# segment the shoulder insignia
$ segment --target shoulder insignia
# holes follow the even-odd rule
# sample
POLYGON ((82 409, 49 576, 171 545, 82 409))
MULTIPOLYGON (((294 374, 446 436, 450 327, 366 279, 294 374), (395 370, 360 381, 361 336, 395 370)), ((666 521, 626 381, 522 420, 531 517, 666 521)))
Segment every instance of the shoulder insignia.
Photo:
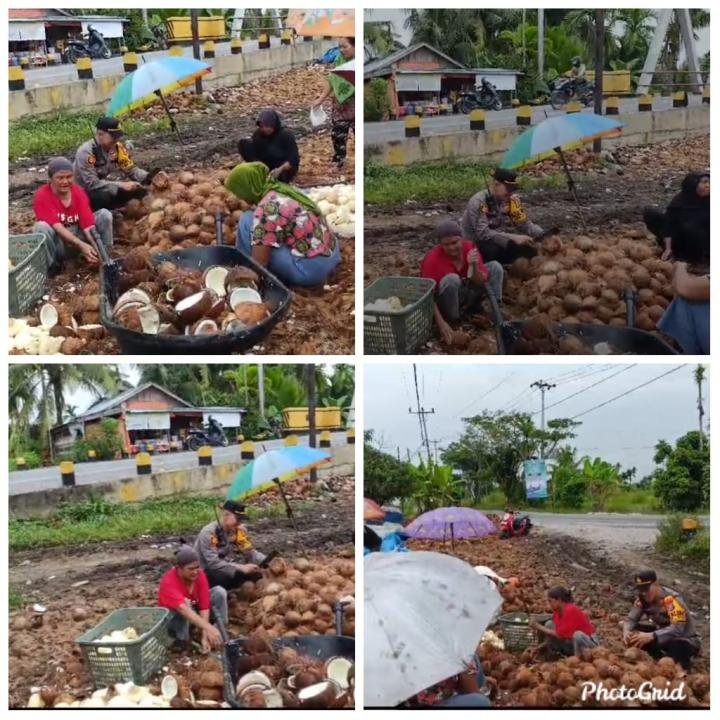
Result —
POLYGON ((216 534, 214 533, 210 536, 210 541, 212 545, 217 546, 219 545, 219 540, 216 534))
POLYGON ((686 610, 676 597, 669 595, 664 598, 663 602, 670 621, 673 624, 686 622, 687 618, 686 610))
POLYGON ((87 164, 93 166, 97 165, 96 164, 96 158, 95 156, 92 152, 88 154, 87 160, 87 164))

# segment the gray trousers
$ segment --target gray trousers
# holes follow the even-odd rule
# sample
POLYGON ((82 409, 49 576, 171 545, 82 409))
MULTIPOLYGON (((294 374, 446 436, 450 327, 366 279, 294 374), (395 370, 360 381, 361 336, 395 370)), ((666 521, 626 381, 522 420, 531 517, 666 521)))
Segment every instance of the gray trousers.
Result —
MULTIPOLYGON (((596 633, 589 637, 585 632, 575 631, 573 635, 572 639, 564 639, 548 638, 550 647, 565 655, 572 655, 581 656, 583 649, 591 649, 600 645, 600 641, 596 633)), ((553 621, 547 621, 544 626, 554 631, 556 629, 553 621)))
MULTIPOLYGON (((218 620, 227 631, 228 623, 227 592, 222 586, 216 586, 211 588, 210 592, 211 600, 211 619, 214 619, 217 624, 218 620)), ((168 633, 176 639, 183 641, 188 641, 190 636, 190 624, 188 620, 179 613, 175 611, 171 611, 171 616, 167 628, 168 633)))
MULTIPOLYGON (((458 274, 452 273, 443 277, 439 284, 436 298, 436 302, 444 318, 448 321, 453 322, 459 320, 461 315, 462 306, 470 306, 482 297, 483 290, 482 286, 477 286, 470 283, 464 283, 458 274)), ((488 287, 499 303, 502 299, 504 272, 502 265, 498 262, 492 261, 485 264, 489 274, 488 287)))
MULTIPOLYGON (((45 222, 38 221, 33 225, 32 233, 43 234, 46 238, 46 247, 50 264, 62 263, 68 254, 67 249, 52 226, 45 222)), ((113 244, 113 216, 110 210, 103 209, 94 212, 95 227, 104 245, 108 250, 113 244)), ((86 242, 86 236, 77 223, 67 228, 73 235, 86 242)))

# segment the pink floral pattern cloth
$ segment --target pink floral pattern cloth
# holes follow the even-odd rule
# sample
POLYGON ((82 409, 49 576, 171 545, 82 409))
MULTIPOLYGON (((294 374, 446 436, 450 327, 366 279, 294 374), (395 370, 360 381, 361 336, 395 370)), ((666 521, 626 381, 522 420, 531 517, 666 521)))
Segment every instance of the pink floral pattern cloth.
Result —
POLYGON ((321 255, 330 256, 335 248, 336 239, 323 217, 301 206, 297 201, 271 190, 261 199, 254 212, 252 230, 252 244, 279 247, 286 245, 290 248, 293 255, 310 258, 321 255))

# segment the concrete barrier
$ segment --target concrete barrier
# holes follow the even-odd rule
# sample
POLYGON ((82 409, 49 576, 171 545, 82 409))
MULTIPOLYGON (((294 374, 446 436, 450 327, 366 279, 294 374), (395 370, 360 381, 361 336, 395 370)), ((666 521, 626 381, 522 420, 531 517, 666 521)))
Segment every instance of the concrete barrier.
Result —
MULTIPOLYGON (((76 81, 53 86, 24 89, 19 88, 20 83, 16 80, 17 90, 10 82, 9 105, 9 120, 16 120, 29 115, 37 116, 64 110, 70 112, 105 107, 116 87, 125 75, 120 73, 116 75, 76 81)), ((216 57, 210 60, 214 71, 203 79, 203 88, 209 90, 220 87, 234 86, 306 65, 333 46, 333 42, 317 41, 310 43, 303 43, 293 46, 274 47, 263 51, 216 57)))
MULTIPOLYGON (((425 136, 365 145, 365 160, 379 165, 394 166, 406 166, 414 163, 437 162, 450 159, 467 160, 482 156, 491 161, 501 156, 519 134, 525 131, 525 127, 506 126, 479 131, 442 135, 425 136)), ((667 140, 709 133, 710 115, 708 104, 683 108, 618 115, 617 119, 625 125, 620 137, 603 140, 603 147, 609 149, 625 145, 644 145, 667 140)))
MULTIPOLYGON (((229 463, 218 465, 188 468, 169 472, 156 472, 151 474, 131 477, 121 480, 12 495, 9 499, 9 511, 11 519, 22 519, 47 517, 55 511, 59 503, 76 503, 93 498, 100 498, 113 502, 136 502, 159 497, 167 497, 178 494, 197 495, 222 495, 244 463, 229 463)), ((332 460, 318 469, 318 476, 351 475, 355 473, 355 448, 352 444, 332 447, 332 460)))

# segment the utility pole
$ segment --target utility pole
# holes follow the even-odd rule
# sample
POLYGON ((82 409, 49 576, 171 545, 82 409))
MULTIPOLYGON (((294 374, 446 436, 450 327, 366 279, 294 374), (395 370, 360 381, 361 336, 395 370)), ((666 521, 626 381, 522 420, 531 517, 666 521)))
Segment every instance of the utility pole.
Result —
POLYGON ((260 415, 263 420, 265 419, 265 402, 264 379, 264 367, 261 363, 258 366, 258 387, 259 405, 259 409, 260 415))
MULTIPOLYGON (((307 381, 308 403, 308 417, 309 445, 312 449, 316 447, 316 405, 317 401, 316 394, 316 385, 315 364, 308 364, 305 366, 307 381)), ((314 484, 317 480, 317 468, 312 468, 310 472, 310 479, 314 484)))
POLYGON ((540 8, 538 10, 538 74, 541 81, 542 81, 544 72, 544 10, 540 8))
POLYGON ((434 408, 430 410, 425 410, 420 404, 419 392, 417 376, 417 369, 416 364, 413 364, 414 380, 417 405, 417 411, 413 411, 411 407, 408 411, 411 414, 416 414, 419 420, 421 440, 421 444, 425 445, 428 461, 429 464, 431 461, 431 457, 425 416, 429 414, 434 414, 434 408))
POLYGON ((526 71, 526 40, 525 36, 526 26, 526 10, 524 7, 522 10, 521 39, 522 39, 522 63, 523 71, 526 71))
POLYGON ((400 462, 400 450, 399 446, 396 446, 397 458, 398 462, 400 462))
POLYGON ((703 436, 703 423, 704 411, 702 393, 702 385, 705 375, 705 369, 702 365, 698 365, 695 371, 694 375, 698 390, 698 397, 697 402, 699 426, 699 445, 701 451, 704 445, 703 436))
MULTIPOLYGON (((199 34, 198 9, 191 9, 190 12, 192 38, 193 56, 196 60, 200 60, 200 45, 199 34)), ((198 96, 203 93, 201 77, 197 77, 195 81, 195 91, 198 96)))
POLYGON ((432 440, 431 439, 430 444, 431 442, 434 448, 434 455, 435 463, 437 466, 438 462, 438 446, 440 441, 438 440, 432 440))
MULTIPOLYGON (((541 392, 541 430, 544 435, 545 429, 545 392, 556 387, 556 385, 539 380, 531 384, 531 388, 536 386, 541 392)), ((541 443, 541 460, 544 460, 544 437, 541 443)))
MULTIPOLYGON (((605 9, 596 9, 595 14, 595 72, 594 83, 595 87, 594 94, 594 113, 598 115, 602 115, 603 88, 603 74, 605 58, 604 53, 605 31, 605 9)), ((593 144, 593 152, 597 154, 602 150, 602 140, 598 137, 593 144)))

